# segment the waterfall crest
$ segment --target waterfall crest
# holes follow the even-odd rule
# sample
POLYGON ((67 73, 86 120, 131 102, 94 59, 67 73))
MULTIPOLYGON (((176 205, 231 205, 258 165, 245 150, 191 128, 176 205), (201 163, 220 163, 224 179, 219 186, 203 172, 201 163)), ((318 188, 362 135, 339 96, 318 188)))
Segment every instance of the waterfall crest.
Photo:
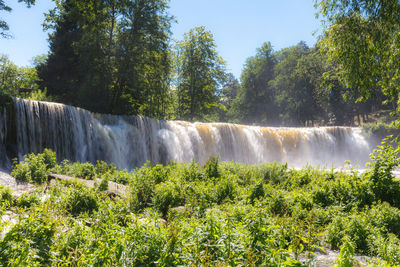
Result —
MULTIPOLYGON (((57 152, 57 158, 83 162, 101 160, 112 162, 120 168, 132 169, 142 165, 147 161, 165 163, 169 161, 206 161, 209 157, 219 155, 221 161, 233 161, 250 164, 271 161, 287 162, 292 166, 301 166, 306 164, 336 166, 341 166, 346 159, 356 164, 363 164, 368 158, 370 147, 366 139, 362 136, 360 128, 340 127, 297 128, 265 127, 250 126, 222 123, 192 123, 181 121, 170 121, 158 120, 142 116, 122 116, 98 114, 82 109, 62 104, 34 101, 14 98, 17 152, 20 158, 27 153, 39 153, 45 148, 50 148, 57 152)), ((4 142, 7 132, 5 110, 0 115, 0 141, 4 142)))

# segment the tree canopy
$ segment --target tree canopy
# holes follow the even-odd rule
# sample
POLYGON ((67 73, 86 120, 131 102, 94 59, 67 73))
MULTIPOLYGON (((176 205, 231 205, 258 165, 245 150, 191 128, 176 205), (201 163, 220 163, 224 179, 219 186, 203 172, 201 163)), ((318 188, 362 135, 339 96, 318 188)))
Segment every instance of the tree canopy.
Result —
POLYGON ((363 100, 371 96, 375 96, 382 90, 385 95, 389 97, 389 101, 398 101, 398 90, 400 83, 400 30, 400 3, 396 0, 322 0, 314 2, 325 20, 324 32, 319 44, 323 52, 327 54, 329 60, 337 65, 337 76, 339 80, 359 96, 363 100))
POLYGON ((186 119, 192 120, 196 118, 203 118, 218 106, 217 92, 223 84, 225 80, 225 64, 221 57, 217 55, 216 46, 212 34, 203 27, 198 27, 191 30, 184 35, 184 40, 177 43, 176 62, 178 67, 176 72, 177 76, 178 110, 179 117, 186 119))

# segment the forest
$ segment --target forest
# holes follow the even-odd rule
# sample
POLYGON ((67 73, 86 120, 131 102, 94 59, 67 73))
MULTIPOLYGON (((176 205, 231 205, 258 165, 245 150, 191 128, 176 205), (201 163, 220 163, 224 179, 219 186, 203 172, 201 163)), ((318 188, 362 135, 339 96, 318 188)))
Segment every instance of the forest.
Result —
POLYGON ((349 84, 340 74, 343 70, 342 62, 335 60, 329 50, 334 41, 329 39, 329 35, 321 36, 319 41, 313 48, 301 41, 296 45, 277 51, 272 50, 273 44, 267 41, 245 62, 239 78, 227 72, 225 60, 219 56, 213 34, 202 26, 194 28, 185 34, 183 40, 171 40, 171 24, 175 23, 174 18, 168 11, 168 0, 138 1, 69 1, 57 1, 57 6, 47 14, 43 26, 49 34, 49 54, 37 56, 33 61, 33 67, 17 67, 4 54, 0 59, 0 88, 3 94, 58 102, 81 107, 99 113, 144 115, 152 118, 197 121, 216 121, 274 126, 352 125, 368 121, 368 115, 379 110, 395 111, 397 104, 397 97, 382 88, 383 77, 376 77, 374 84, 368 84, 368 98, 364 92, 365 84, 349 84), (28 93, 20 88, 32 89, 28 93))

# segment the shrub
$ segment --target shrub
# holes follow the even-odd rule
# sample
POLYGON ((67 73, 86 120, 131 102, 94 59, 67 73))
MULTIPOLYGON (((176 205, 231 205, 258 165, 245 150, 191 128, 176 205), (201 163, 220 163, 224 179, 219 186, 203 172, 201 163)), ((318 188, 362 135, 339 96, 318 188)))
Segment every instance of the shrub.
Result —
POLYGON ((275 215, 282 216, 283 216, 290 213, 288 202, 287 200, 281 192, 275 192, 267 197, 266 199, 265 197, 265 201, 270 212, 275 215))
POLYGON ((0 262, 4 266, 41 266, 50 265, 50 257, 51 259, 50 251, 52 243, 52 239, 55 233, 55 223, 47 215, 34 213, 26 218, 20 218, 20 219, 5 236, 3 240, 0 243, 0 262))
POLYGON ((396 266, 400 265, 400 240, 397 236, 393 234, 389 234, 386 238, 384 236, 380 235, 375 236, 372 240, 372 245, 371 247, 372 253, 376 255, 382 259, 395 266, 396 266))
POLYGON ((74 177, 91 180, 95 177, 96 171, 94 166, 92 163, 88 162, 83 163, 79 162, 76 162, 72 163, 68 163, 68 164, 64 166, 64 174, 74 177))
POLYGON ((282 182, 285 181, 288 176, 287 167, 287 163, 283 164, 275 162, 271 162, 273 163, 267 163, 262 165, 262 170, 264 173, 263 177, 265 182, 270 182, 273 184, 277 184, 282 182))
POLYGON ((204 168, 205 170, 206 177, 210 179, 213 178, 219 178, 220 176, 219 168, 218 164, 219 160, 219 156, 215 157, 210 157, 207 161, 204 168))
POLYGON ((11 206, 13 202, 13 198, 11 190, 9 187, 5 187, 1 185, 0 186, 0 206, 7 208, 11 206))
POLYGON ((54 152, 49 149, 45 149, 43 153, 35 155, 36 154, 30 154, 24 157, 24 161, 16 164, 15 165, 11 175, 20 180, 34 183, 41 184, 47 181, 47 175, 50 171, 50 170, 56 166, 56 156, 55 152, 54 152))
POLYGON ((76 216, 82 213, 89 213, 89 214, 98 209, 98 205, 96 196, 94 191, 87 188, 83 186, 76 186, 68 189, 64 197, 64 209, 73 215, 76 216))
POLYGON ((398 156, 400 153, 400 145, 397 141, 395 142, 388 142, 388 139, 385 139, 382 143, 370 156, 372 161, 369 166, 370 168, 369 172, 367 176, 372 183, 371 188, 372 191, 375 195, 377 200, 385 201, 400 208, 400 183, 394 179, 392 172, 394 168, 398 166, 400 162, 400 158, 398 156))
POLYGON ((117 167, 113 164, 107 164, 106 162, 102 161, 96 161, 95 170, 96 175, 101 175, 107 173, 112 173, 117 172, 117 167))
POLYGON ((99 184, 97 188, 98 191, 105 191, 109 189, 109 185, 108 183, 109 181, 107 177, 106 177, 102 179, 101 179, 99 184))
POLYGON ((184 166, 183 173, 183 179, 187 181, 191 181, 202 180, 205 178, 205 175, 201 169, 195 161, 194 160, 188 165, 184 166))
POLYGON ((343 242, 344 238, 350 238, 359 252, 366 254, 369 252, 369 239, 371 234, 376 232, 376 228, 371 225, 366 217, 362 214, 354 214, 350 217, 337 217, 328 225, 327 230, 326 241, 331 245, 333 249, 338 249, 343 242))
POLYGON ((37 194, 33 193, 23 193, 16 201, 16 206, 22 208, 29 208, 40 203, 40 200, 37 194))
POLYGON ((220 179, 216 186, 215 196, 215 200, 217 204, 221 204, 226 198, 228 198, 232 200, 235 198, 236 188, 237 185, 234 183, 235 177, 232 175, 228 175, 225 177, 220 179))
POLYGON ((251 191, 251 193, 249 197, 250 203, 253 204, 256 199, 260 199, 260 198, 264 197, 265 193, 264 191, 264 187, 262 182, 259 182, 255 184, 251 191))
POLYGON ((173 207, 180 206, 185 204, 185 200, 184 193, 179 183, 172 181, 167 182, 156 185, 153 198, 153 203, 154 207, 158 210, 165 216, 167 215, 169 209, 173 207))
POLYGON ((351 240, 346 239, 344 242, 343 246, 341 247, 339 255, 337 259, 336 260, 337 264, 334 265, 334 267, 353 267, 356 263, 356 259, 355 261, 354 254, 355 250, 354 247, 350 241, 351 240))

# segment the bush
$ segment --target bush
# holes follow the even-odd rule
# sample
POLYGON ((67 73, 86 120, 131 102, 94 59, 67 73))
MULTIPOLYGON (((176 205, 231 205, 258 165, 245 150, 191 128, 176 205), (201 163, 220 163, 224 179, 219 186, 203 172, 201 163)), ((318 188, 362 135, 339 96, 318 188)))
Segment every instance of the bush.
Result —
POLYGON ((75 216, 79 215, 82 213, 87 213, 91 214, 94 211, 98 209, 98 205, 97 198, 94 191, 87 188, 83 186, 76 186, 68 189, 66 193, 63 198, 64 206, 65 210, 71 214, 75 216))
POLYGON ((220 179, 220 180, 216 185, 215 200, 217 204, 221 204, 224 200, 228 198, 232 200, 235 198, 236 190, 237 185, 235 184, 234 180, 236 180, 234 176, 232 175, 228 175, 225 177, 220 179))
POLYGON ((287 162, 286 164, 276 163, 278 162, 274 162, 270 163, 266 163, 262 165, 262 172, 264 172, 264 178, 263 176, 265 182, 270 182, 273 184, 278 184, 286 180, 288 176, 287 167, 287 162))
POLYGON ((373 243, 371 247, 372 253, 376 255, 382 259, 395 266, 399 266, 400 264, 400 240, 397 236, 393 234, 389 234, 386 238, 384 236, 380 235, 376 236, 372 239, 372 243, 373 243))
POLYGON ((259 182, 255 184, 251 191, 251 193, 249 197, 250 203, 253 204, 256 199, 260 199, 260 198, 264 197, 265 194, 263 184, 262 182, 259 182))
POLYGON ((193 161, 188 165, 184 166, 183 173, 183 179, 187 181, 191 181, 202 180, 205 178, 205 175, 201 169, 195 161, 193 161))
POLYGON ((55 152, 54 152, 49 149, 44 149, 43 153, 35 155, 36 154, 30 154, 24 157, 24 161, 19 163, 15 164, 13 171, 10 174, 19 180, 34 183, 41 184, 47 181, 47 177, 48 173, 50 173, 52 168, 56 167, 56 156, 55 152))
POLYGON ((96 161, 95 170, 96 175, 100 176, 100 175, 108 173, 112 173, 117 172, 117 167, 113 164, 107 164, 106 162, 102 161, 96 161))
POLYGON ((370 156, 372 161, 369 166, 371 168, 367 174, 367 178, 372 182, 371 189, 375 196, 377 200, 385 201, 397 207, 400 207, 400 185, 399 181, 394 178, 392 172, 395 167, 399 166, 400 160, 399 156, 400 152, 400 145, 397 141, 393 142, 388 142, 388 139, 385 139, 382 143, 370 156))
POLYGON ((37 194, 33 193, 23 193, 16 201, 16 206, 22 208, 29 208, 40 203, 40 200, 37 194))
POLYGON ((102 179, 101 179, 99 184, 97 188, 97 190, 101 192, 101 191, 105 191, 109 189, 109 185, 108 183, 109 181, 107 177, 106 177, 102 179))
POLYGON ((51 254, 50 253, 52 242, 55 232, 55 223, 47 215, 34 213, 26 218, 20 218, 20 219, 5 236, 3 240, 0 243, 0 263, 4 266, 43 266, 50 265, 51 254))
POLYGON ((337 217, 329 224, 327 228, 327 232, 326 241, 331 245, 333 249, 338 249, 343 242, 344 238, 349 238, 354 244, 356 249, 360 252, 364 254, 368 254, 369 250, 369 239, 371 234, 377 231, 369 222, 367 218, 361 214, 355 214, 350 217, 342 218, 344 217, 337 217))
POLYGON ((165 216, 168 214, 168 210, 171 208, 183 205, 185 204, 185 200, 184 193, 179 183, 172 181, 167 182, 156 185, 153 198, 153 203, 154 207, 158 210, 165 216))
POLYGON ((219 156, 218 156, 214 158, 212 157, 210 157, 207 161, 204 168, 205 170, 206 177, 210 179, 213 178, 219 178, 220 176, 220 174, 218 164, 219 160, 219 156))
POLYGON ((73 163, 67 163, 69 164, 63 166, 63 174, 65 174, 73 177, 91 180, 95 177, 96 171, 96 170, 93 164, 89 162, 82 163, 80 162, 75 162, 73 163))
POLYGON ((9 187, 5 187, 1 185, 0 186, 0 206, 7 208, 11 206, 13 202, 13 198, 11 190, 9 187))

